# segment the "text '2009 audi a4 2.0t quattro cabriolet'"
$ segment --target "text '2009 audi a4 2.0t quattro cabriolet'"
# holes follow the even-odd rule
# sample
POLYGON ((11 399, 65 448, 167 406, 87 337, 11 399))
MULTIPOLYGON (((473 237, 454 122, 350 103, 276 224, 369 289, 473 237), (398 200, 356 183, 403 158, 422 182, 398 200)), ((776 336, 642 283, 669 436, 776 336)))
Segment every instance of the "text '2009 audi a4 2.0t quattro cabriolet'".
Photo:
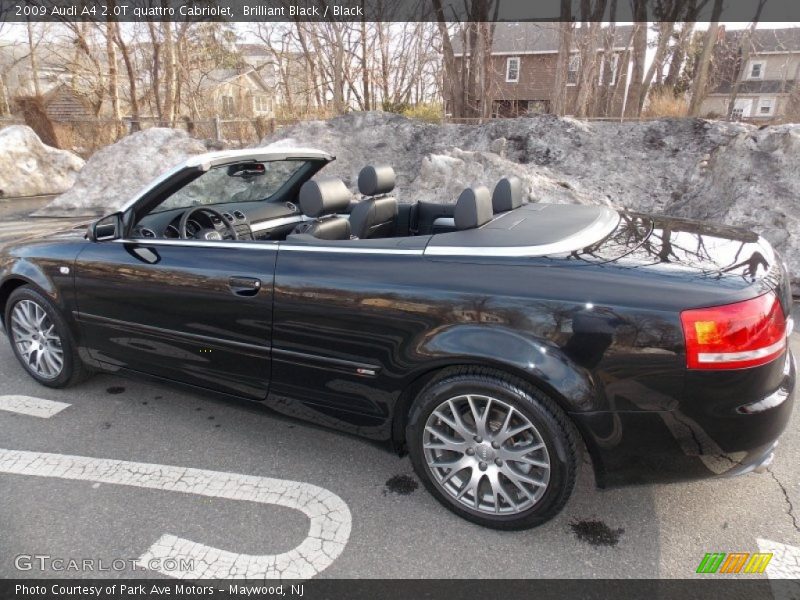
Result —
POLYGON ((135 374, 265 403, 277 411, 392 444, 409 454, 419 478, 443 505, 471 521, 494 528, 517 529, 539 525, 557 514, 572 493, 581 452, 588 451, 599 486, 684 480, 765 470, 792 410, 795 369, 789 346, 791 293, 786 268, 768 243, 749 231, 590 206, 545 204, 523 200, 520 179, 503 178, 492 191, 485 187, 467 188, 456 201, 398 203, 392 167, 364 167, 358 178, 358 200, 341 179, 317 175, 333 157, 322 151, 256 149, 195 156, 155 181, 122 209, 82 229, 46 235, 7 246, 0 256, 0 294, 4 327, 17 358, 30 375, 45 386, 67 387, 95 370, 135 374))

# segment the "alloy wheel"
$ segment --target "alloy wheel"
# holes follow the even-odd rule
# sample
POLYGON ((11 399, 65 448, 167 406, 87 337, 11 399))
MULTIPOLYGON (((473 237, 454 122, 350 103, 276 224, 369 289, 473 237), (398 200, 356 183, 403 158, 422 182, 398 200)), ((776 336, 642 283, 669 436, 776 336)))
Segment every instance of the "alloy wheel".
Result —
POLYGON ((22 299, 12 309, 10 323, 10 332, 12 340, 22 360, 29 369, 43 379, 54 379, 60 375, 64 365, 64 355, 61 338, 56 331, 54 324, 43 307, 32 300, 22 299))
POLYGON ((428 417, 423 435, 423 447, 425 459, 435 481, 447 494, 468 508, 487 514, 498 515, 516 514, 529 509, 541 499, 547 489, 550 477, 550 458, 542 436, 530 420, 518 410, 506 402, 484 395, 469 394, 454 397, 442 402, 428 417))

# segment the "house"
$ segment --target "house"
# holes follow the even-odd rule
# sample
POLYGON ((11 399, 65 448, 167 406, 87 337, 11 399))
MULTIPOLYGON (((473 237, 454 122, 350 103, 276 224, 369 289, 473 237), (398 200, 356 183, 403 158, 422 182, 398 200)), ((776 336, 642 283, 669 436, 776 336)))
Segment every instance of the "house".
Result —
POLYGON ((204 75, 199 87, 211 111, 222 117, 267 117, 271 118, 275 116, 275 85, 266 81, 259 72, 252 68, 240 69, 216 69, 204 75))
POLYGON ((713 66, 709 92, 701 105, 700 115, 707 117, 727 117, 733 99, 731 118, 738 120, 749 120, 761 122, 787 117, 795 109, 791 97, 800 78, 800 28, 784 28, 780 29, 756 29, 748 39, 749 32, 722 30, 712 58, 713 66))
MULTIPOLYGON (((515 22, 502 22, 496 24, 492 42, 487 101, 491 103, 491 116, 496 117, 513 117, 533 113, 549 113, 553 102, 560 35, 558 24, 515 22)), ((601 60, 598 74, 599 106, 604 108, 598 116, 617 116, 624 108, 633 26, 618 26, 613 29, 613 40, 607 39, 612 30, 604 27, 598 37, 596 50, 603 59, 608 40, 613 51, 610 60, 601 60)), ((580 46, 584 30, 578 27, 573 34, 567 81, 567 114, 573 113, 576 104, 580 61, 580 46)), ((453 49, 457 61, 463 61, 465 56, 462 38, 456 35, 453 39, 453 49)))
POLYGON ((45 112, 51 121, 74 121, 91 120, 95 118, 95 115, 91 105, 87 98, 66 84, 60 84, 49 91, 43 96, 42 101, 45 112))

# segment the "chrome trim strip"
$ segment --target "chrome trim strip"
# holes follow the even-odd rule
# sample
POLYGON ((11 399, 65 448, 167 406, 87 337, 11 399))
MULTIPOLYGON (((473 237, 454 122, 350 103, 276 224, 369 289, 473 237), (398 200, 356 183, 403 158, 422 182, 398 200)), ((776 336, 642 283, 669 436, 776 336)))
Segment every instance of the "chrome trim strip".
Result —
POLYGON ((344 247, 340 247, 304 245, 290 245, 280 244, 280 251, 331 253, 370 254, 416 255, 420 256, 424 254, 424 249, 419 249, 380 248, 358 247, 354 247, 348 248, 344 247))
POLYGON ((330 253, 372 254, 423 255, 423 249, 366 248, 292 245, 288 245, 284 242, 266 240, 230 242, 220 242, 199 240, 123 239, 116 239, 114 243, 133 244, 144 246, 178 246, 208 248, 208 247, 253 250, 280 250, 305 252, 330 253))
POLYGON ((261 221, 257 223, 251 223, 250 228, 252 232, 258 232, 286 225, 300 223, 310 219, 310 218, 304 215, 295 215, 297 216, 283 217, 261 221))
POLYGON ((277 250, 278 242, 266 240, 230 242, 221 242, 201 240, 167 239, 146 239, 117 239, 112 241, 116 243, 130 244, 134 244, 142 246, 174 246, 197 247, 210 247, 236 249, 255 250, 273 249, 277 250))
POLYGON ((468 256, 491 257, 536 257, 575 251, 595 243, 610 235, 617 227, 621 218, 618 212, 608 209, 600 214, 595 221, 583 230, 562 240, 548 244, 525 246, 509 246, 503 247, 479 246, 469 247, 447 246, 436 246, 428 245, 424 252, 425 256, 468 256))
POLYGON ((735 362, 760 359, 776 353, 784 349, 786 345, 786 337, 767 347, 749 351, 728 353, 698 353, 698 362, 705 363, 714 363, 735 362))

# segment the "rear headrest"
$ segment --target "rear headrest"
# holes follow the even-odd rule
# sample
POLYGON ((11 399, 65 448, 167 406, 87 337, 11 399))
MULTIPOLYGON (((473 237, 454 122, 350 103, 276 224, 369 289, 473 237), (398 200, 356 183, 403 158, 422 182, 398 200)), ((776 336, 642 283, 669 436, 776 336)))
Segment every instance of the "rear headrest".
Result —
POLYGON ((341 179, 337 177, 325 177, 315 180, 310 180, 305 182, 300 189, 299 196, 300 207, 304 215, 314 218, 324 215, 346 210, 349 205, 352 195, 341 179))
POLYGON ((396 180, 396 175, 394 169, 390 166, 387 165, 383 166, 367 166, 362 169, 358 178, 358 185, 360 193, 366 196, 374 196, 388 193, 394 189, 396 180))
POLYGON ((504 178, 499 181, 494 189, 492 200, 493 209, 495 213, 504 212, 515 209, 522 205, 522 182, 520 178, 513 176, 504 178))
POLYGON ((493 216, 491 197, 488 187, 483 186, 465 189, 459 197, 457 201, 454 213, 455 226, 457 230, 464 230, 479 227, 490 221, 493 216))

